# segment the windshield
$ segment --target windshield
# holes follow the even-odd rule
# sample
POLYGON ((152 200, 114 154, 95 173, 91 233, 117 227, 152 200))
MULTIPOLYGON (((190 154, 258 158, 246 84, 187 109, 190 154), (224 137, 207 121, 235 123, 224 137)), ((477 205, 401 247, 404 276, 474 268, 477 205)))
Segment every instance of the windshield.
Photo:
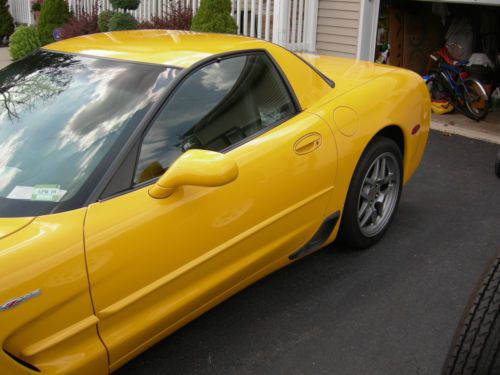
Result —
POLYGON ((95 171, 139 123, 154 102, 162 96, 179 70, 160 66, 41 51, 0 70, 0 217, 33 216, 55 212, 63 205, 66 209, 75 208, 76 201, 84 201, 80 194, 90 179, 98 178, 95 171))

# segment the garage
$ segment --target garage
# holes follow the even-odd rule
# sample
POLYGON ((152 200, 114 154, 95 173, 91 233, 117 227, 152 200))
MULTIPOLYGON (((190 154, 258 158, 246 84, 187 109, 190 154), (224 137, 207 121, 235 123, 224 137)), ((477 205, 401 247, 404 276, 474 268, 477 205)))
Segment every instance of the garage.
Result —
MULTIPOLYGON (((412 70, 425 77, 433 72, 442 70, 436 61, 436 57, 445 63, 455 66, 460 76, 474 78, 481 83, 489 101, 485 106, 489 111, 484 121, 479 122, 469 119, 457 110, 451 111, 447 103, 441 107, 437 105, 434 123, 444 131, 459 128, 458 133, 471 131, 500 138, 500 0, 447 0, 435 1, 413 0, 380 0, 375 37, 372 36, 373 60, 377 62, 406 68, 412 70)), ((432 96, 437 102, 441 102, 436 94, 432 96)))

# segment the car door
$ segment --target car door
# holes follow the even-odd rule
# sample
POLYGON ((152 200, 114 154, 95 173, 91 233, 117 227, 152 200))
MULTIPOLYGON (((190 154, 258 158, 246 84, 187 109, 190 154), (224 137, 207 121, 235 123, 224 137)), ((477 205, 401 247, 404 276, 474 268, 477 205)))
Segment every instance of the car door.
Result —
POLYGON ((282 261, 302 246, 312 237, 326 215, 325 208, 332 194, 336 168, 336 149, 330 129, 318 116, 300 111, 286 80, 265 52, 252 52, 219 58, 199 67, 185 77, 173 91, 141 140, 131 190, 90 205, 85 222, 85 242, 92 297, 99 321, 99 333, 108 349, 112 370, 132 355, 194 317, 222 294, 237 289, 238 284, 276 262, 282 261), (239 177, 227 185, 216 187, 182 186, 166 199, 154 199, 147 193, 152 185, 179 156, 188 149, 202 149, 222 152, 237 162, 239 177))

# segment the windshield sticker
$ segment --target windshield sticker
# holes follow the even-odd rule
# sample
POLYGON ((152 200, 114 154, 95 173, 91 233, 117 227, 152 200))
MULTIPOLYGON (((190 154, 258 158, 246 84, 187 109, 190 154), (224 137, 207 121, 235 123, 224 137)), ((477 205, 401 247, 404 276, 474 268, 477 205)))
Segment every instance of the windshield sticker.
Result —
POLYGON ((7 197, 9 199, 27 200, 36 201, 59 202, 66 193, 67 191, 60 189, 60 185, 36 185, 33 187, 21 186, 17 186, 11 191, 7 197))
POLYGON ((9 194, 6 198, 10 199, 31 200, 33 188, 32 187, 20 186, 16 186, 9 194))
POLYGON ((38 201, 44 201, 59 202, 66 191, 60 189, 60 185, 34 185, 31 200, 38 201))

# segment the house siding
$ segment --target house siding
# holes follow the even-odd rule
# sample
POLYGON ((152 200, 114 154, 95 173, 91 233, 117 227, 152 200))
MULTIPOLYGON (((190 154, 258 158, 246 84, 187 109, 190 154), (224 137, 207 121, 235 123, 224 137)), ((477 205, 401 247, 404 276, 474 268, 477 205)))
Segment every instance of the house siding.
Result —
POLYGON ((319 4, 317 34, 316 45, 317 53, 324 54, 355 58, 357 50, 361 0, 320 0, 319 4))

